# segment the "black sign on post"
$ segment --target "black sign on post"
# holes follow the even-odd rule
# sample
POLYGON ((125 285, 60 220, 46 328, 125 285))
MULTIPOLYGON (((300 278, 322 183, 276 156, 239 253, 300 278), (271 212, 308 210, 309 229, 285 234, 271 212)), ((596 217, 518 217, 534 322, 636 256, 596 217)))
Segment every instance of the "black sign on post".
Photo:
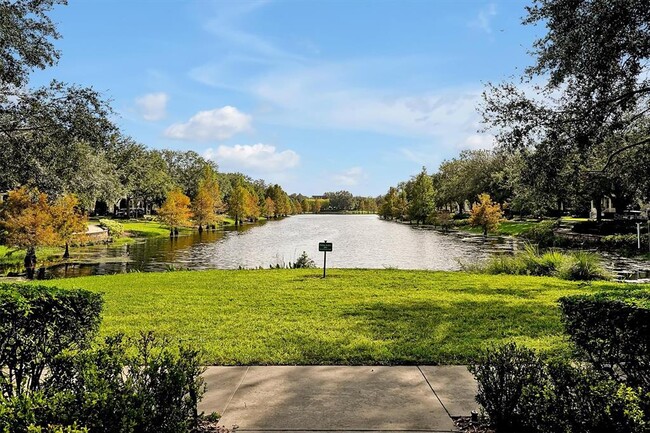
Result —
POLYGON ((324 253, 324 257, 323 274, 323 278, 327 277, 326 276, 326 255, 328 251, 331 252, 333 251, 333 246, 331 242, 328 243, 326 240, 324 242, 320 242, 319 245, 319 251, 325 252, 324 253))

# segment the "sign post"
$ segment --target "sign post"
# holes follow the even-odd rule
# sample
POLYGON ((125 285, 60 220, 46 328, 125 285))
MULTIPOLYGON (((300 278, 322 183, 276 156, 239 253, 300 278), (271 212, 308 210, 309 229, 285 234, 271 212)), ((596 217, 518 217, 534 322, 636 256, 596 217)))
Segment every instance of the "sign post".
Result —
POLYGON ((327 240, 323 241, 325 242, 320 242, 319 245, 319 251, 321 251, 324 253, 323 274, 323 278, 327 277, 326 276, 326 255, 328 251, 331 252, 333 251, 333 247, 331 242, 327 242, 327 240))

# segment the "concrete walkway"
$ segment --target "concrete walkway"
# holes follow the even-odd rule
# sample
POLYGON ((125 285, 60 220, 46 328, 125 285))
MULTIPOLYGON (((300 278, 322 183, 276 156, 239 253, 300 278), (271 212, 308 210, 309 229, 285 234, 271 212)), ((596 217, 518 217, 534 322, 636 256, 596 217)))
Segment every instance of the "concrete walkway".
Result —
POLYGON ((301 432, 351 431, 414 432, 446 432, 455 431, 451 416, 468 415, 478 407, 474 400, 477 384, 464 366, 286 366, 253 366, 249 367, 209 367, 203 376, 208 389, 198 409, 207 414, 216 411, 223 415, 219 425, 229 428, 237 424, 238 431, 271 432, 284 431, 301 432))

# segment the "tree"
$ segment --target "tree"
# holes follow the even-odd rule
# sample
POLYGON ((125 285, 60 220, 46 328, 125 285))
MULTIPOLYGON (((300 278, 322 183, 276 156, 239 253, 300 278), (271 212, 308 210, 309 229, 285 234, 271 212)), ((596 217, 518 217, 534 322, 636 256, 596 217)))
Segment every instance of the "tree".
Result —
POLYGON ((424 223, 435 207, 435 191, 433 187, 433 183, 431 178, 428 174, 425 167, 422 167, 422 171, 413 179, 408 213, 412 219, 416 220, 417 223, 424 223))
POLYGON ((386 195, 384 196, 382 205, 380 211, 380 216, 387 220, 395 218, 398 214, 397 206, 398 198, 398 192, 396 188, 390 187, 386 195))
POLYGON ((245 215, 249 220, 256 221, 259 217, 261 212, 260 207, 258 203, 258 198, 255 192, 245 188, 245 215))
POLYGON ((169 192, 165 201, 158 212, 161 219, 170 229, 170 235, 177 235, 179 227, 187 226, 192 215, 190 208, 190 200, 178 187, 169 192))
POLYGON ((9 86, 18 88, 25 84, 31 70, 35 68, 44 69, 57 63, 60 54, 54 47, 52 41, 61 38, 48 14, 55 4, 66 4, 66 0, 14 0, 0 3, 0 63, 0 82, 3 89, 9 86))
POLYGON ((246 198, 247 192, 241 183, 238 183, 233 190, 229 197, 228 206, 229 214, 234 218, 236 226, 241 224, 246 214, 246 198))
POLYGON ((3 203, 0 212, 0 226, 2 230, 5 243, 12 246, 26 249, 25 266, 28 278, 33 279, 37 260, 35 249, 40 246, 59 246, 64 243, 66 247, 65 256, 69 256, 68 243, 76 236, 86 232, 86 218, 78 209, 78 200, 73 195, 66 195, 62 197, 53 205, 49 203, 47 195, 35 189, 22 187, 9 192, 7 200, 3 203))
POLYGON ((323 200, 321 199, 315 199, 312 209, 313 213, 320 213, 321 210, 323 205, 323 200))
POLYGON ((474 203, 470 212, 469 222, 472 227, 481 227, 483 230, 483 235, 487 236, 488 232, 498 229, 502 215, 501 205, 493 202, 488 194, 483 193, 478 196, 479 203, 474 203))
POLYGON ((335 192, 328 192, 323 195, 329 200, 329 206, 333 209, 341 211, 346 211, 354 209, 355 203, 354 196, 348 191, 343 190, 335 192))
POLYGON ((62 258, 69 259, 69 243, 75 239, 84 235, 87 230, 87 217, 79 210, 80 202, 76 196, 71 194, 65 194, 58 199, 51 207, 50 211, 52 215, 52 223, 60 241, 64 242, 65 246, 65 252, 62 258))
POLYGON ((183 151, 164 150, 160 152, 167 166, 166 170, 175 185, 181 188, 182 191, 193 200, 198 192, 199 181, 204 177, 206 169, 210 169, 216 173, 218 168, 215 163, 204 158, 194 151, 183 151))
POLYGON ((307 198, 303 199, 301 203, 301 207, 303 212, 306 213, 312 212, 312 205, 311 203, 307 198))
POLYGON ((265 200, 263 209, 263 213, 266 218, 272 218, 275 214, 275 204, 273 201, 270 197, 266 197, 265 200))
POLYGON ((0 96, 0 144, 3 149, 3 156, 0 160, 0 189, 12 189, 21 185, 30 184, 51 196, 69 192, 77 171, 87 162, 87 153, 80 153, 80 142, 100 153, 105 152, 116 130, 110 119, 112 111, 107 102, 94 90, 53 81, 49 86, 33 90, 23 89, 10 91, 0 96))
MULTIPOLYGON (((650 145, 650 132, 647 109, 650 98, 650 26, 650 9, 645 0, 538 0, 529 9, 523 24, 530 25, 544 24, 549 32, 532 45, 536 61, 520 78, 528 91, 512 83, 489 85, 484 94, 483 117, 489 127, 496 130, 496 137, 500 146, 510 151, 522 151, 533 171, 551 180, 556 179, 559 173, 572 180, 564 194, 583 197, 591 194, 597 204, 606 191, 594 189, 594 185, 608 186, 602 181, 603 173, 609 170, 625 170, 621 163, 622 154, 636 148, 648 149, 650 145), (536 84, 540 79, 544 81, 543 85, 536 84), (619 167, 613 167, 618 160, 619 167)), ((646 178, 650 175, 646 172, 639 175, 646 178)))
POLYGON ((221 211, 223 206, 221 201, 219 185, 216 174, 212 167, 206 165, 202 176, 198 183, 197 193, 192 205, 193 212, 195 223, 198 224, 199 232, 202 232, 204 224, 206 226, 217 223, 219 219, 218 211, 221 211))

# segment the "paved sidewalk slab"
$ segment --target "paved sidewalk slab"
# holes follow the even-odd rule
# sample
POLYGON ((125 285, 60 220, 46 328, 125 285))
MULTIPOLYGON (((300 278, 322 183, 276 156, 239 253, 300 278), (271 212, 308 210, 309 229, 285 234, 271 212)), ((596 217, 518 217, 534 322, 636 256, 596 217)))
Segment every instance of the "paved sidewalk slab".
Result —
POLYGON ((206 415, 215 412, 223 414, 226 406, 232 398, 235 392, 241 383, 249 367, 232 366, 234 367, 208 367, 202 376, 205 382, 207 389, 202 399, 198 405, 199 413, 204 411, 206 415))
POLYGON ((451 416, 469 416, 472 410, 479 410, 479 405, 475 400, 475 396, 478 390, 476 382, 472 374, 468 371, 466 366, 421 366, 420 368, 438 397, 451 416))
POLYGON ((254 366, 250 367, 210 367, 204 375, 208 388, 204 401, 199 405, 207 414, 223 405, 221 425, 228 427, 239 425, 239 431, 275 431, 279 430, 306 431, 358 430, 371 431, 454 431, 453 423, 417 367, 351 366, 254 366), (225 404, 218 402, 224 398, 229 398, 225 404), (247 369, 242 376, 241 368, 247 369), (220 379, 221 374, 229 376, 220 379))
POLYGON ((326 367, 251 367, 243 382, 224 414, 222 422, 224 426, 235 424, 246 430, 286 429, 297 430, 430 430, 448 431, 453 429, 453 424, 440 404, 422 379, 418 369, 411 367, 350 367, 330 366, 326 367))

